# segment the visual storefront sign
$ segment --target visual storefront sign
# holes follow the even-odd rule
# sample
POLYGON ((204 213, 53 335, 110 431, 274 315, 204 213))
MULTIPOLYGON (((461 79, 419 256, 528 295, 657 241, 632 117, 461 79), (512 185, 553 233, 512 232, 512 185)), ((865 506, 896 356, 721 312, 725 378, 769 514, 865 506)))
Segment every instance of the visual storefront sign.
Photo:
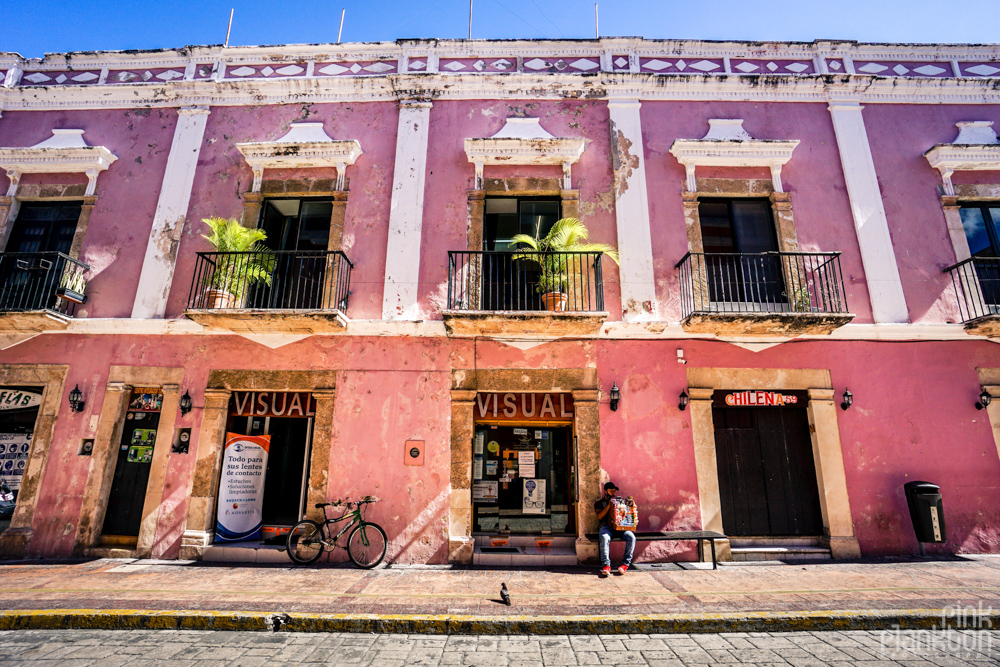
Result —
POLYGON ((13 388, 0 388, 0 411, 6 411, 27 409, 39 406, 41 401, 41 392, 38 392, 25 389, 13 388))
POLYGON ((761 391, 744 391, 724 392, 724 404, 731 407, 777 407, 797 405, 800 403, 798 393, 774 391, 761 391))
POLYGON ((28 458, 32 435, 28 433, 0 433, 0 477, 13 490, 19 490, 28 458))
POLYGON ((230 400, 230 416, 257 417, 315 417, 316 401, 309 392, 252 392, 234 391, 230 400))
POLYGON ((226 542, 259 539, 261 535, 264 484, 270 443, 270 435, 250 436, 228 433, 223 455, 216 528, 216 542, 226 542))
POLYGON ((574 416, 574 407, 572 393, 493 393, 479 392, 476 397, 474 409, 475 418, 482 420, 543 421, 559 421, 572 420, 574 416))

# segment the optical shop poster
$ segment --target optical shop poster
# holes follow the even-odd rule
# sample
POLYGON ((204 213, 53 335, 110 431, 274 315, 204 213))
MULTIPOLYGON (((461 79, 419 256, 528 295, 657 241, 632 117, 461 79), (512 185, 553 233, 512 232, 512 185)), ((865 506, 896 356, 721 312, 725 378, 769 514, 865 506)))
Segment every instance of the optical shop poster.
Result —
POLYGON ((227 433, 222 465, 215 542, 230 542, 260 539, 262 524, 262 502, 270 439, 270 435, 250 436, 227 433))

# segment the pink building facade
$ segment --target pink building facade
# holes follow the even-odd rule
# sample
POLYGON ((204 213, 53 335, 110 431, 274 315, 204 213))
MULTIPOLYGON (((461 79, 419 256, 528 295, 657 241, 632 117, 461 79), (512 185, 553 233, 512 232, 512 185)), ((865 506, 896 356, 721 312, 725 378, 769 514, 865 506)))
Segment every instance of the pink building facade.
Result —
MULTIPOLYGON (((609 479, 639 504, 641 531, 711 530, 724 533, 721 558, 881 556, 917 552, 902 484, 922 479, 942 486, 947 535, 930 553, 1000 553, 1000 400, 1000 265, 1000 47, 984 46, 666 42, 636 39, 540 42, 438 41, 51 55, 37 61, 0 53, 0 471, 18 499, 0 544, 3 557, 122 556, 287 563, 283 533, 301 518, 323 516, 315 503, 377 495, 367 514, 388 533, 388 560, 401 563, 572 564, 596 559, 594 502, 609 479), (271 449, 253 508, 260 530, 228 531, 224 451, 230 435, 269 435, 271 449), (591 241, 616 247, 619 260, 596 252, 518 256, 514 233, 544 236, 557 219, 582 219, 591 241), (220 254, 202 237, 213 215, 266 231, 262 251, 220 254)), ((638 562, 698 559, 695 542, 640 542, 638 562)))

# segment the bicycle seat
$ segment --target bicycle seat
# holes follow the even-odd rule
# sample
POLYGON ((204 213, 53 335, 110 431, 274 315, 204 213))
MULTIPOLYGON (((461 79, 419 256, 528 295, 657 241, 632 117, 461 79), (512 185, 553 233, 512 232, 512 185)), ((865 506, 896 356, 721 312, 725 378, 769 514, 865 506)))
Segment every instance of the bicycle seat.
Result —
POLYGON ((337 506, 341 505, 344 501, 338 500, 337 501, 318 503, 315 504, 315 508, 320 509, 329 506, 337 506))

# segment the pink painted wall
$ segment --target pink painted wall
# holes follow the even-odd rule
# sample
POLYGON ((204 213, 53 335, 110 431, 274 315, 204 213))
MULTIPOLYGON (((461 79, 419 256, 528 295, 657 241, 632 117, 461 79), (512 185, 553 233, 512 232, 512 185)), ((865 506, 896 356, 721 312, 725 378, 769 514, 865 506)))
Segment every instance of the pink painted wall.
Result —
MULTIPOLYGON (((555 137, 584 137, 587 146, 579 162, 572 167, 572 185, 580 190, 580 212, 591 233, 590 240, 617 246, 609 146, 608 113, 605 102, 576 101, 511 103, 487 100, 435 102, 430 115, 418 299, 422 313, 428 319, 439 319, 447 297, 448 251, 464 251, 468 249, 467 232, 468 223, 467 208, 468 190, 472 189, 475 170, 464 152, 464 138, 492 137, 504 126, 506 118, 513 116, 540 118, 540 125, 555 137)), ((530 177, 561 177, 561 167, 485 166, 485 178, 530 177)), ((605 304, 613 319, 620 319, 620 294, 617 268, 612 261, 604 261, 605 304)))
MULTIPOLYGON (((923 153, 936 144, 953 142, 958 133, 955 122, 973 120, 993 120, 1000 128, 1000 109, 993 105, 892 105, 870 104, 865 106, 863 113, 911 322, 935 323, 960 320, 950 277, 941 271, 957 261, 947 230, 938 190, 941 181, 940 172, 930 167, 923 153)), ((957 172, 955 183, 1000 183, 1000 174, 957 172)))
MULTIPOLYGON (((688 250, 681 193, 685 188, 685 170, 668 151, 675 139, 699 139, 707 133, 709 118, 744 118, 744 130, 757 139, 801 140, 782 172, 783 189, 791 193, 795 223, 800 247, 804 251, 840 251, 848 307, 856 316, 854 323, 871 323, 872 317, 865 276, 836 141, 826 104, 789 103, 644 102, 641 108, 646 171, 657 294, 668 320, 680 320, 678 273, 674 266, 688 250)), ((705 169, 704 177, 770 178, 766 169, 705 169)))
MULTIPOLYGON (((92 214, 80 259, 92 267, 87 290, 89 302, 76 308, 76 317, 130 317, 139 277, 178 113, 172 109, 134 109, 129 110, 55 111, 39 112, 7 111, 0 123, 0 146, 28 147, 50 138, 52 129, 84 129, 83 137, 89 146, 106 146, 118 159, 108 170, 100 174, 97 181, 97 204, 92 214)), ((64 175, 38 175, 22 181, 26 183, 64 183, 87 182, 76 177, 64 175)), ((9 181, 4 173, 0 173, 0 188, 5 193, 9 181)))
MULTIPOLYGON (((236 143, 276 140, 287 133, 291 122, 323 122, 325 132, 333 139, 357 139, 364 153, 347 171, 350 188, 344 231, 345 252, 355 265, 351 278, 351 293, 348 315, 354 319, 380 319, 398 114, 394 103, 364 103, 360 104, 295 104, 251 107, 214 107, 208 120, 193 187, 191 203, 179 250, 174 280, 168 302, 167 317, 181 317, 189 294, 197 252, 212 249, 200 236, 207 230, 201 220, 210 216, 241 217, 243 203, 242 195, 252 184, 252 171, 235 147, 236 143)), ((263 177, 329 178, 335 175, 335 169, 267 170, 263 177)))

